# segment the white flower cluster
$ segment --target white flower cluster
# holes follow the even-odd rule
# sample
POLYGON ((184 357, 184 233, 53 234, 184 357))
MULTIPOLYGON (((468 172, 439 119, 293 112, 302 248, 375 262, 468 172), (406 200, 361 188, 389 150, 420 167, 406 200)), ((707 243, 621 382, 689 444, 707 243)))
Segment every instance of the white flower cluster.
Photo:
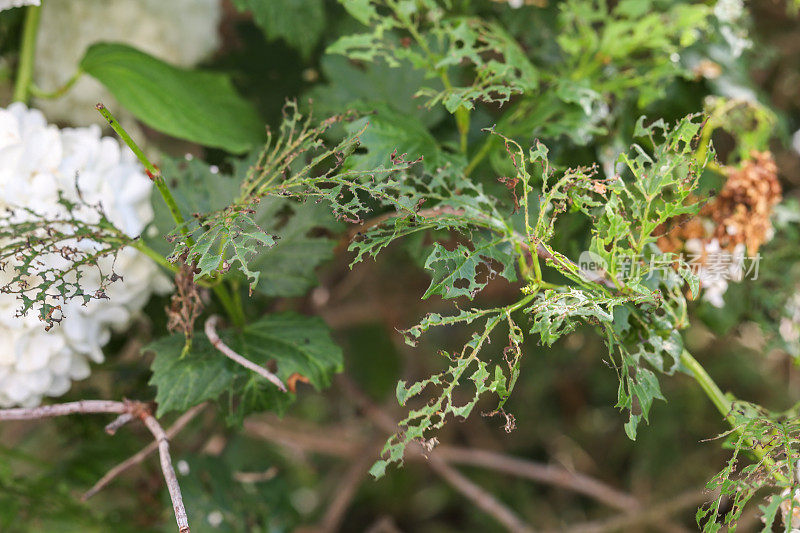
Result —
MULTIPOLYGON (((57 202, 59 190, 68 199, 77 200, 76 180, 82 198, 89 204, 101 203, 109 220, 128 235, 137 237, 154 215, 149 200, 152 183, 142 172, 133 155, 112 138, 102 138, 99 126, 61 130, 47 123, 41 112, 16 103, 0 111, 0 209, 17 206, 34 208, 38 213, 57 213, 64 208, 57 202)), ((124 278, 111 284, 107 292, 109 300, 94 300, 85 306, 74 300, 63 307, 64 320, 47 332, 34 311, 23 317, 14 317, 20 303, 13 294, 0 294, 0 338, 4 340, 0 350, 0 407, 37 405, 44 395, 57 396, 66 393, 72 380, 87 378, 90 372, 89 361, 102 362, 102 348, 109 340, 112 328, 123 327, 135 312, 139 311, 153 292, 167 289, 169 283, 151 260, 133 248, 125 248, 118 255, 113 269, 124 278)), ((13 263, 0 274, 0 286, 6 283, 13 274, 13 263)))
MULTIPOLYGON (((53 90, 64 85, 74 74, 86 50, 92 44, 100 41, 125 43, 170 63, 181 66, 192 66, 209 56, 219 45, 218 25, 221 19, 220 0, 48 0, 42 7, 34 77, 38 86, 44 90, 53 90)), ((107 91, 96 80, 84 75, 64 96, 54 100, 42 100, 35 103, 51 121, 58 121, 80 126, 103 122, 93 106, 99 101, 112 108, 117 107, 107 91)))
POLYGON ((40 6, 40 0, 0 0, 0 11, 16 7, 20 7, 28 5, 33 5, 40 6))
POLYGON ((800 356, 800 292, 795 292, 786 302, 783 315, 780 322, 779 331, 782 338, 784 340, 787 351, 794 357, 800 356))
POLYGON ((742 0, 718 0, 714 8, 714 13, 720 24, 720 32, 723 37, 730 48, 730 52, 734 59, 740 57, 743 52, 752 47, 752 42, 749 38, 746 28, 742 27, 742 20, 745 14, 744 4, 742 0))
POLYGON ((725 304, 723 296, 727 290, 730 281, 741 281, 743 277, 743 264, 745 256, 745 244, 737 244, 732 252, 722 249, 718 240, 714 238, 707 242, 697 238, 693 238, 686 241, 685 248, 689 254, 706 259, 705 263, 695 270, 695 274, 698 276, 704 300, 718 308, 722 308, 725 304))
MULTIPOLYGON (((790 527, 792 529, 788 529, 789 533, 800 533, 800 489, 795 489, 793 497, 789 499, 790 489, 785 489, 780 496, 783 500, 781 501, 780 508, 784 524, 790 527)), ((771 526, 771 523, 766 526, 771 526)))

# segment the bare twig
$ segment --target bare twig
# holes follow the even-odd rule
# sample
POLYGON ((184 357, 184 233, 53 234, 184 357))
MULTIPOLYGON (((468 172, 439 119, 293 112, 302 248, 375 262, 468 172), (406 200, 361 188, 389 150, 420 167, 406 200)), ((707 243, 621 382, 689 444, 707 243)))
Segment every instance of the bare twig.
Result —
MULTIPOLYGON (((141 463, 151 454, 158 449, 158 443, 154 441, 150 443, 136 454, 118 464, 112 468, 88 490, 82 496, 80 500, 85 501, 95 495, 117 477, 130 468, 141 463)), ((198 413, 204 409, 207 404, 203 403, 193 407, 180 416, 166 431, 167 437, 171 439, 177 434, 185 428, 188 424, 198 413)))
MULTIPOLYGON (((638 510, 642 506, 636 498, 586 475, 570 471, 560 467, 523 459, 492 451, 444 445, 438 445, 431 454, 436 456, 448 463, 475 466, 542 483, 555 486, 590 497, 611 507, 630 512, 638 510)), ((362 445, 360 441, 353 439, 351 431, 346 438, 329 429, 315 429, 304 426, 298 429, 288 427, 289 420, 272 423, 257 418, 247 418, 244 423, 245 433, 297 450, 341 457, 355 457, 362 445)), ((374 417, 380 417, 388 428, 381 427, 384 431, 395 426, 390 421, 390 417, 381 411, 371 411, 374 417)), ((425 459, 418 450, 410 449, 409 460, 418 461, 425 459)))
POLYGON ((233 477, 237 482, 249 484, 258 483, 268 481, 274 478, 278 473, 278 469, 276 466, 272 466, 263 472, 234 472, 233 477))
POLYGON ((402 532, 392 519, 390 516, 383 516, 377 520, 370 526, 365 530, 365 533, 402 533, 402 532))
POLYGON ((694 489, 683 493, 668 501, 645 507, 632 513, 622 515, 603 521, 582 523, 569 526, 568 531, 580 531, 584 533, 608 533, 616 531, 627 531, 639 526, 661 522, 677 512, 702 503, 706 500, 707 496, 704 492, 694 489))
POLYGON ((59 404, 42 406, 34 408, 22 408, 4 409, 0 410, 0 420, 24 420, 37 419, 74 414, 95 414, 102 413, 121 414, 127 412, 129 408, 126 403, 116 401, 96 400, 84 400, 80 401, 59 404))
POLYGON ((359 487, 368 475, 369 468, 380 445, 378 440, 363 447, 349 467, 334 491, 334 495, 321 520, 317 529, 321 533, 333 533, 338 531, 347 510, 359 487))
MULTIPOLYGON (((447 463, 462 463, 491 469, 557 486, 590 496, 627 512, 603 522, 590 522, 573 527, 567 526, 568 531, 593 531, 601 533, 623 530, 628 526, 652 524, 659 527, 672 514, 703 501, 701 491, 691 491, 671 501, 645 507, 638 503, 633 507, 625 509, 620 507, 634 497, 618 491, 586 476, 559 469, 558 467, 515 458, 494 452, 440 445, 427 457, 423 456, 419 447, 410 448, 407 460, 417 462, 425 461, 428 465, 437 460, 447 463), (570 476, 575 476, 580 480, 572 484, 570 476), (583 480, 589 480, 599 485, 585 484, 583 480), (482 454, 488 454, 489 459, 483 459, 482 454), (541 476, 541 472, 552 473, 541 476), (510 469, 510 464, 516 468, 510 469)), ((245 432, 249 435, 270 441, 292 450, 316 453, 344 458, 353 458, 362 455, 363 441, 339 438, 335 431, 327 429, 310 430, 309 428, 293 429, 286 427, 286 421, 275 424, 249 417, 244 424, 245 432)))
POLYGON ((171 458, 169 451, 168 437, 153 415, 148 412, 142 415, 142 420, 155 438, 158 445, 161 465, 162 470, 172 502, 175 515, 179 530, 179 533, 190 533, 187 517, 180 489, 174 469, 172 465, 171 458))
POLYGON ((115 420, 110 423, 104 428, 106 433, 113 436, 117 430, 124 426, 134 418, 130 412, 126 412, 119 415, 115 420))
POLYGON ((83 400, 74 402, 30 408, 20 408, 0 410, 0 420, 28 420, 75 414, 99 414, 104 413, 121 415, 106 427, 111 428, 112 432, 133 418, 140 418, 155 437, 161 456, 162 469, 172 501, 179 533, 190 533, 188 521, 176 477, 172 468, 167 436, 150 411, 150 406, 141 402, 129 401, 83 400))
POLYGON ((212 345, 224 355, 239 364, 255 372, 268 380, 277 386, 282 392, 287 392, 287 388, 277 376, 263 367, 256 364, 242 356, 223 343, 216 331, 216 326, 219 320, 218 315, 213 315, 206 320, 204 329, 205 333, 212 345))
POLYGON ((471 501, 479 508, 502 524, 510 531, 517 533, 528 533, 534 530, 526 524, 510 509, 492 495, 474 483, 469 479, 445 463, 445 461, 433 454, 429 459, 428 463, 432 470, 451 486, 471 501))
MULTIPOLYGON (((637 499, 588 476, 570 471, 556 466, 537 463, 486 450, 453 447, 443 445, 435 447, 435 455, 449 463, 457 463, 477 466, 564 488, 593 498, 612 507, 628 512, 640 509, 640 504, 637 499)), ((397 424, 388 413, 375 404, 348 378, 342 375, 336 382, 349 398, 363 410, 366 416, 383 431, 390 433, 397 431, 397 424)))
POLYGON ((639 501, 634 497, 586 475, 569 471, 563 468, 551 465, 541 464, 486 450, 454 447, 442 445, 436 448, 433 454, 448 462, 481 467, 491 470, 528 479, 563 488, 588 496, 611 507, 627 512, 635 511, 641 507, 639 501))

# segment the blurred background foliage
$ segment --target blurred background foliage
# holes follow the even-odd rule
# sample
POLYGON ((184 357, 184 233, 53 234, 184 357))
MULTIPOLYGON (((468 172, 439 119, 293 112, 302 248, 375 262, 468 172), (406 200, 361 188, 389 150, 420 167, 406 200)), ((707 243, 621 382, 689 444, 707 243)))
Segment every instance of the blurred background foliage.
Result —
MULTIPOLYGON (((665 9, 674 2, 608 2, 627 6, 627 25, 603 42, 593 41, 594 30, 614 29, 593 2, 541 0, 513 9, 501 2, 452 0, 458 10, 501 23, 537 64, 554 66, 540 82, 546 91, 514 98, 502 109, 491 104, 476 109, 472 120, 483 128, 498 122, 498 129, 527 142, 535 136, 546 140, 554 160, 563 165, 608 164, 607 150, 627 144, 639 114, 672 120, 708 106, 708 95, 755 96, 777 119, 767 133, 787 199, 776 223, 776 237, 760 251, 764 258, 760 279, 730 286, 721 310, 699 301, 693 304, 694 323, 685 335, 687 345, 725 391, 782 411, 800 399, 800 370, 776 328, 800 277, 796 199, 800 178, 800 158, 792 146, 792 133, 800 128, 800 26, 795 6, 781 0, 747 1, 751 47, 734 59, 716 30, 700 38, 676 61, 658 32, 671 30, 655 24, 638 36, 632 33, 649 9, 665 9), (629 66, 612 68, 625 45, 644 47, 629 66)), ((419 240, 390 248, 380 260, 349 268, 345 241, 340 237, 312 290, 250 304, 249 313, 286 309, 322 316, 345 354, 345 374, 321 395, 304 389, 282 419, 266 414, 246 420, 243 427, 227 427, 213 408, 206 409, 171 443, 193 531, 289 531, 319 523, 361 457, 375 458, 384 435, 352 390, 356 388, 398 420, 402 414, 393 396, 397 379, 416 379, 441 370, 436 350, 458 349, 463 337, 456 330, 432 331, 415 350, 405 345, 396 330, 414 324, 427 312, 447 310, 444 300, 419 301, 429 281, 422 271, 419 240)), ((631 497, 638 505, 621 510, 564 488, 465 465, 462 471, 539 530, 606 531, 695 531, 694 509, 706 499, 702 488, 729 456, 713 438, 727 428, 695 383, 684 376, 661 380, 666 401, 653 404, 654 424, 641 428, 634 444, 621 429, 624 418, 614 407, 617 386, 601 340, 589 331, 578 330, 549 349, 526 342, 520 382, 506 409, 516 416, 517 429, 506 435, 499 420, 480 416, 448 424, 438 437, 443 444, 487 449, 586 474, 631 497)), ((421 86, 440 87, 406 62, 395 69, 324 53, 328 44, 364 28, 333 0, 225 0, 219 49, 201 67, 230 75, 238 91, 257 108, 260 120, 277 128, 286 99, 295 99, 321 117, 347 109, 367 111, 376 133, 365 139, 367 157, 390 153, 405 133, 404 151, 455 158, 458 132, 442 106, 426 109, 413 96, 421 86)), ((151 441, 142 428, 125 428, 110 438, 92 416, 0 426, 0 529, 4 531, 172 531, 170 507, 155 457, 133 469, 84 504, 77 498, 112 466, 151 441)), ((377 481, 362 479, 343 517, 342 531, 495 531, 499 526, 416 460, 377 481)), ((164 334, 166 297, 154 298, 133 328, 135 335, 119 334, 106 349, 107 361, 94 369, 90 379, 76 384, 63 400, 97 397, 152 398, 155 391, 148 384, 152 354, 140 356, 141 347, 164 334)), ((7 102, 22 23, 21 9, 0 14, 0 98, 7 102)), ((180 158, 187 150, 230 171, 224 151, 172 142, 147 129, 151 144, 180 158)), ((508 172, 507 160, 488 158, 478 162, 472 176, 499 197, 508 194, 495 177, 508 172)), ((558 227, 557 248, 575 253, 585 249, 585 228, 567 220, 558 227)), ((497 279, 479 296, 481 305, 501 304, 511 289, 497 279)), ((761 530, 755 505, 743 516, 740 531, 761 530)), ((723 132, 715 140, 724 160, 733 150, 723 132)), ((470 147, 490 141, 474 126, 470 131, 470 147)))

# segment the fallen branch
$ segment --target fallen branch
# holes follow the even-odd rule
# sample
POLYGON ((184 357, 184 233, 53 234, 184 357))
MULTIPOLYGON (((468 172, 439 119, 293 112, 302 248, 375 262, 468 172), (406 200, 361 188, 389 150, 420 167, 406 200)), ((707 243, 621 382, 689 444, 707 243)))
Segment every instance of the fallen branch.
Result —
POLYGON ((616 531, 626 531, 649 524, 657 524, 664 521, 674 514, 687 508, 702 504, 707 498, 707 494, 700 490, 691 490, 680 494, 667 501, 645 507, 631 513, 618 516, 604 521, 588 522, 569 526, 571 531, 580 531, 584 533, 610 533, 616 531))
MULTIPOLYGON (((538 463, 490 451, 439 445, 434 450, 434 454, 448 462, 471 465, 485 468, 559 487, 585 495, 612 507, 628 512, 634 511, 642 507, 637 499, 591 477, 551 465, 538 463)), ((389 414, 371 401, 349 378, 342 376, 336 381, 343 391, 364 413, 378 427, 389 434, 397 431, 397 424, 389 414)))
POLYGON ((510 531, 517 533, 529 533, 533 531, 531 527, 526 524, 509 508, 492 495, 450 466, 440 457, 434 454, 428 459, 428 464, 432 470, 448 484, 471 501, 479 508, 502 524, 510 531))
MULTIPOLYGON (((460 464, 476 466, 556 486, 594 498, 601 502, 622 510, 623 514, 602 522, 591 522, 569 527, 570 531, 591 531, 603 533, 624 529, 628 526, 639 526, 651 524, 656 527, 662 527, 671 515, 686 508, 704 501, 702 491, 692 491, 673 500, 653 505, 644 506, 633 497, 587 476, 574 473, 558 467, 516 458, 491 451, 439 445, 427 457, 423 456, 419 447, 410 447, 406 460, 414 462, 425 462, 430 466, 431 460, 439 460, 447 464, 460 464), (623 508, 630 502, 637 502, 628 508, 623 508)), ((296 430, 286 427, 287 420, 275 424, 249 417, 244 423, 245 434, 269 441, 291 450, 344 458, 356 458, 361 456, 363 451, 363 441, 337 436, 335 431, 326 429, 310 430, 305 427, 296 430)))
POLYGON ((268 380, 277 386, 282 392, 287 392, 287 389, 283 382, 273 373, 242 356, 226 345, 219 337, 216 331, 216 326, 219 320, 218 315, 213 315, 206 320, 204 328, 205 333, 212 345, 224 355, 239 364, 255 372, 268 380))
POLYGON ((46 418, 74 414, 116 414, 120 415, 105 428, 112 433, 120 427, 134 418, 139 418, 154 436, 160 453, 162 469, 172 502, 179 533, 191 533, 179 486, 171 462, 167 435, 153 416, 149 405, 141 402, 129 401, 85 400, 81 401, 30 408, 0 409, 0 421, 11 420, 26 420, 46 418))
POLYGON ((333 533, 338 531, 347 510, 356 494, 359 487, 368 476, 369 468, 373 461, 373 456, 380 448, 381 442, 375 441, 362 448, 346 471, 341 480, 333 492, 334 495, 316 529, 320 533, 333 533))
MULTIPOLYGON (((448 463, 474 466, 558 487, 587 496, 616 509, 628 512, 639 510, 641 505, 636 498, 584 474, 572 472, 561 467, 523 459, 492 451, 452 446, 442 444, 436 447, 430 455, 435 455, 448 463)), ((304 427, 296 430, 288 427, 289 419, 274 423, 249 417, 244 423, 245 433, 295 450, 345 458, 355 457, 363 445, 362 441, 351 435, 336 435, 336 432, 325 429, 312 429, 304 427)), ((415 451, 407 457, 410 461, 421 461, 426 459, 415 451)))
POLYGON ((641 508, 640 502, 634 497, 618 490, 589 476, 573 472, 561 467, 529 461, 487 450, 454 447, 442 445, 437 447, 433 453, 447 462, 480 467, 510 475, 521 477, 549 485, 556 486, 590 497, 611 507, 627 512, 631 512, 641 508))
MULTIPOLYGON (((147 457, 158 449, 158 443, 154 441, 149 444, 134 455, 113 467, 87 491, 82 495, 81 500, 85 501, 95 495, 117 477, 130 468, 143 462, 147 457)), ((167 437, 171 439, 178 433, 183 430, 194 417, 205 408, 207 404, 203 403, 193 407, 180 416, 166 431, 167 437)))

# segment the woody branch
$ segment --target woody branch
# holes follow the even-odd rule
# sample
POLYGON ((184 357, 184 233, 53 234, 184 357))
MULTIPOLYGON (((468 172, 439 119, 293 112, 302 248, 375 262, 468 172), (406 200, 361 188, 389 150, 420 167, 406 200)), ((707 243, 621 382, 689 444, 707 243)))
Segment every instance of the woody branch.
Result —
POLYGON ((124 424, 136 418, 140 419, 153 435, 158 445, 162 470, 172 502, 179 533, 190 533, 187 517, 180 490, 172 464, 167 436, 163 429, 152 414, 150 405, 142 402, 134 401, 84 400, 80 401, 30 408, 0 409, 0 421, 40 419, 73 414, 115 414, 120 415, 105 428, 111 435, 124 424))

